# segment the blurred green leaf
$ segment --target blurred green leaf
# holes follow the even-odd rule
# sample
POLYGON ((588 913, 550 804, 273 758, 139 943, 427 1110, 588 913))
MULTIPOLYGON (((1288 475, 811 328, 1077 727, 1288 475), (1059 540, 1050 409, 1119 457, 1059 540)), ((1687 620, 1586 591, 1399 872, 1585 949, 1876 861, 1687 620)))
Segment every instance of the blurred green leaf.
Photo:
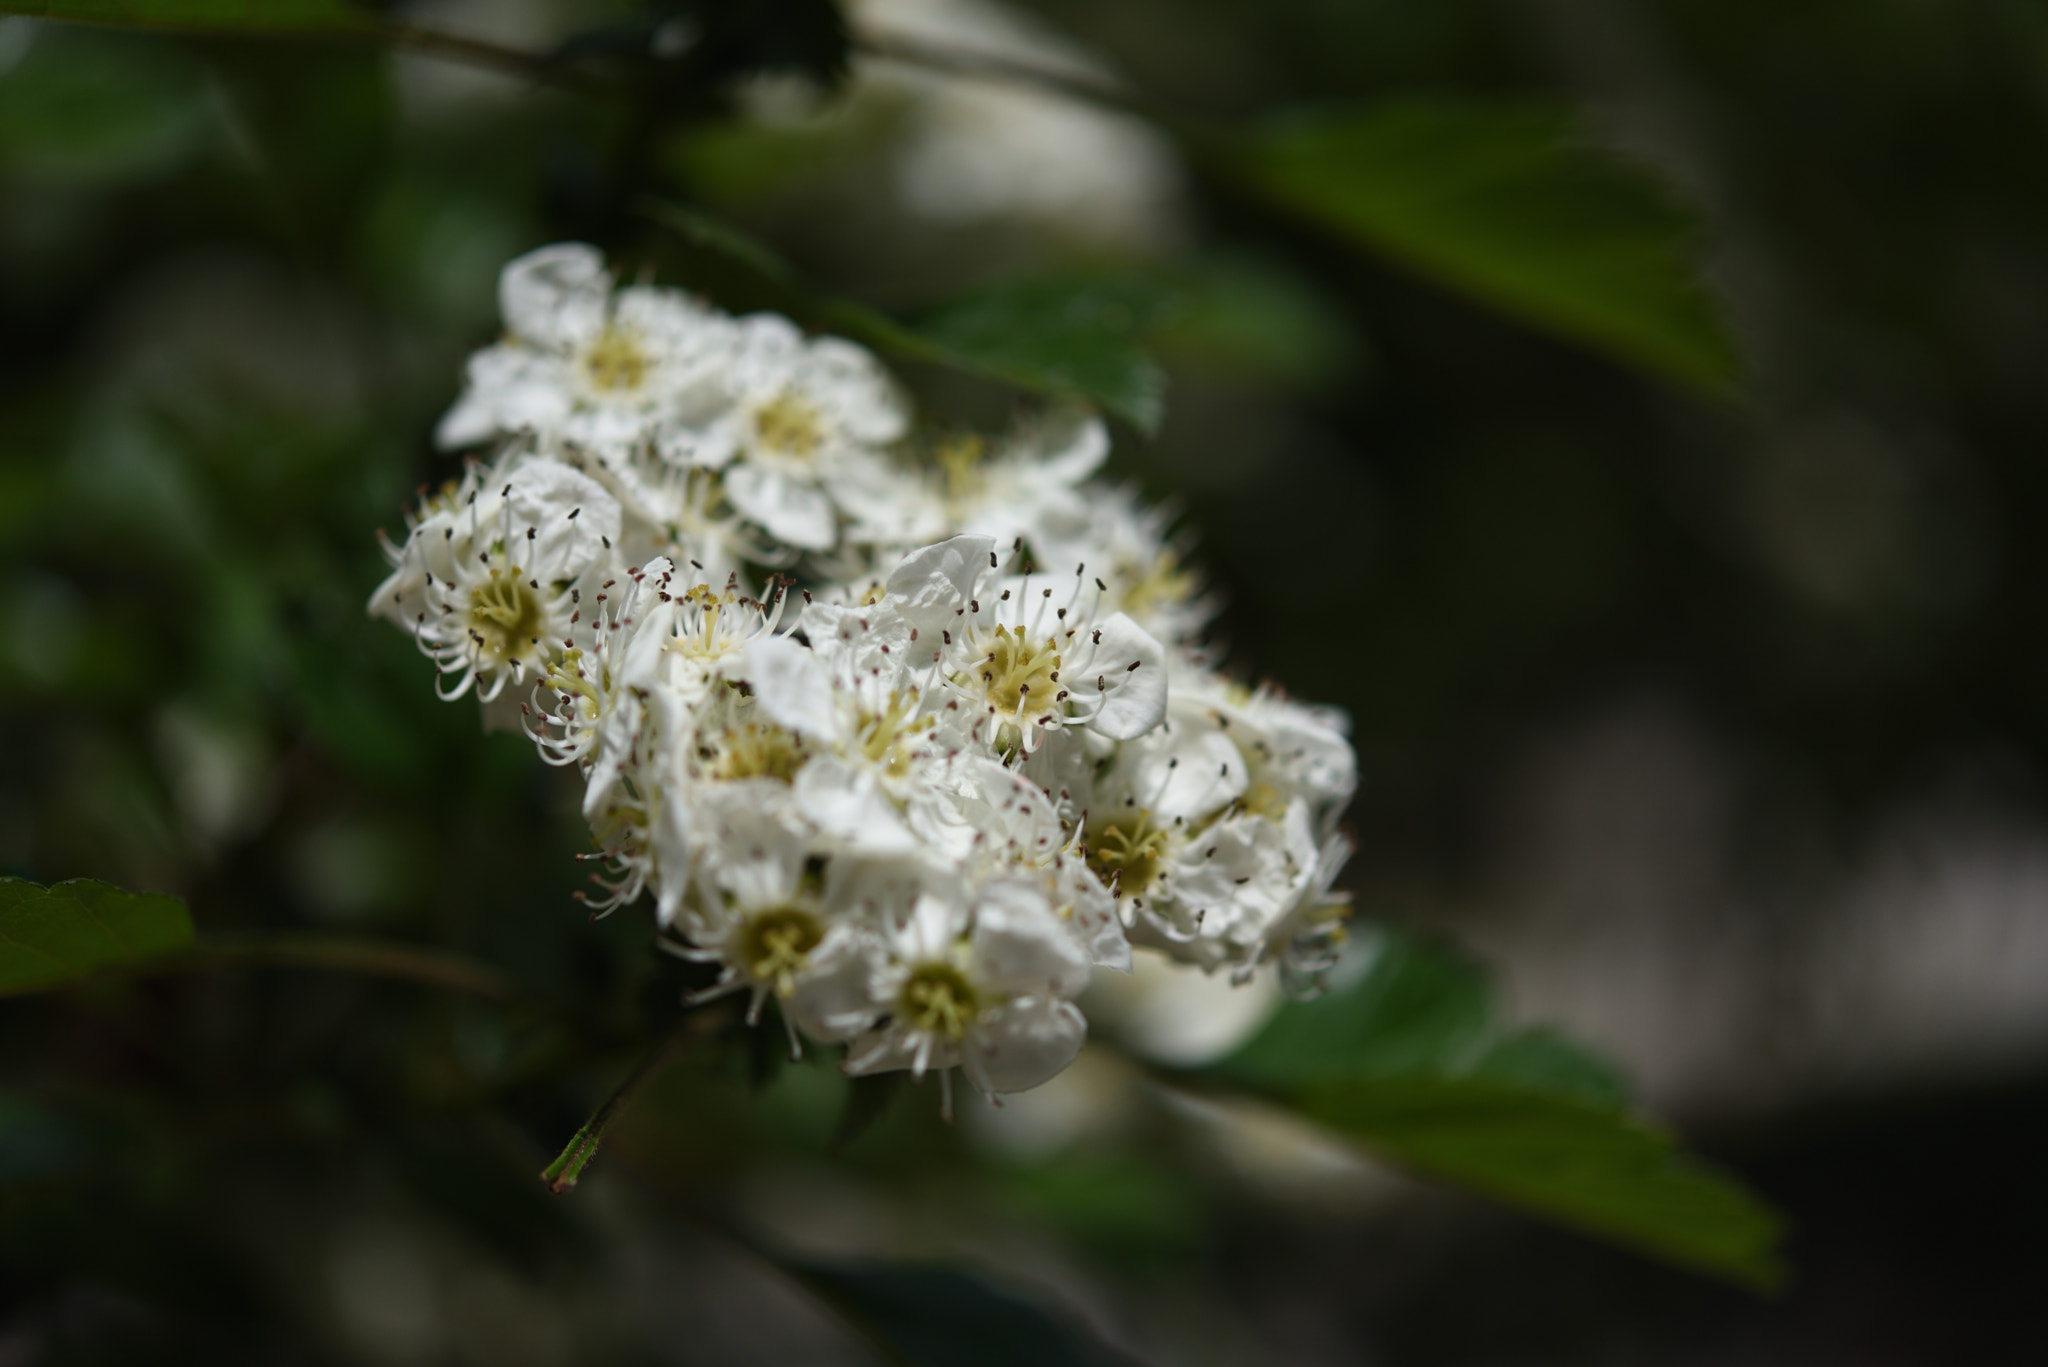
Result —
POLYGON ((917 320, 912 331, 952 364, 1059 397, 1093 400, 1147 433, 1156 432, 1164 413, 1165 372, 1142 347, 1145 337, 1171 310, 1170 296, 1138 280, 1052 278, 1020 281, 979 292, 943 306, 917 320))
POLYGON ((1547 1029, 1508 1032, 1497 1023, 1485 975, 1466 958, 1412 934, 1382 928, 1359 979, 1319 999, 1283 1007, 1258 1034, 1213 1070, 1221 1076, 1279 1096, 1391 1161, 1641 1250, 1754 1287, 1773 1287, 1781 1278, 1777 1217, 1737 1184, 1675 1153, 1670 1138, 1626 1112, 1623 1083, 1608 1065, 1547 1029))
POLYGON ((741 266, 778 287, 807 294, 811 292, 799 278, 794 268, 772 247, 724 219, 693 208, 662 200, 647 200, 640 207, 652 219, 694 246, 741 266))
POLYGON ((344 0, 46 0, 42 3, 0 3, 0 13, 78 22, 158 28, 199 28, 234 31, 265 31, 307 29, 328 31, 365 28, 376 22, 377 16, 368 6, 344 0))
POLYGON ((1493 1030, 1490 994, 1483 972, 1467 959, 1411 934, 1381 929, 1366 972, 1356 982, 1311 1001, 1287 1004, 1261 1030, 1216 1068, 1231 1079, 1267 1086, 1289 1086, 1326 1080, 1459 1074, 1476 1062, 1490 1044, 1493 1030))
POLYGON ((1131 1271, 1148 1270, 1173 1275, 1206 1252, 1209 1234, 1204 1196, 1186 1169, 1159 1161, 1152 1152, 1067 1152, 1027 1167, 992 1172, 988 1178, 1005 1203, 1019 1215, 1049 1229, 1108 1264, 1131 1271))
POLYGON ((1465 1187, 1686 1266, 1761 1290, 1781 1284, 1785 1271, 1777 1250, 1783 1224, 1772 1211, 1735 1182, 1677 1153, 1670 1137, 1605 1105, 1569 1095, 1546 1095, 1523 1084, 1471 1077, 1390 1079, 1356 1084, 1316 1084, 1297 1099, 1303 1113, 1360 1141, 1376 1153, 1420 1173, 1465 1187))
POLYGON ((99 32, 42 33, 0 82, 0 167, 45 189, 56 187, 100 188, 160 176, 175 169, 203 145, 209 116, 200 71, 176 49, 99 32))
POLYGON ((999 1290, 958 1269, 941 1266, 831 1266, 785 1262, 784 1267, 842 1313, 894 1362, 920 1367, 1060 1367, 1064 1364, 1110 1364, 1122 1361, 1121 1355, 1085 1338, 1038 1307, 999 1290))
POLYGON ((1626 1084, 1609 1064, 1549 1029, 1535 1028, 1508 1036, 1492 1045, 1471 1067, 1471 1076, 1527 1085, 1540 1091, 1569 1095, 1618 1106, 1626 1103, 1626 1084))
POLYGON ((905 325, 861 303, 816 294, 775 250, 735 226, 697 209, 651 201, 642 207, 649 216, 693 245, 735 264, 804 302, 818 319, 849 336, 908 358, 945 366, 1055 397, 1094 402, 1148 433, 1156 431, 1164 411, 1165 372, 1143 349, 1145 339, 1177 313, 1175 291, 1137 276, 1079 275, 1022 280, 986 289, 944 305, 905 325))
POLYGON ((73 981, 103 966, 145 960, 191 943, 194 932, 189 912, 180 900, 163 894, 134 894, 94 880, 74 880, 47 887, 16 878, 0 879, 0 996, 29 991, 73 981))
POLYGON ((1661 184, 1587 142, 1567 112, 1543 105, 1478 100, 1418 99, 1363 110, 1287 118, 1273 123, 1240 145, 1240 167, 1251 183, 1278 202, 1538 326, 1582 342, 1623 361, 1709 392, 1726 392, 1736 379, 1736 357, 1690 255, 1694 223, 1661 184))
POLYGON ((1173 360, 1186 360, 1302 388, 1316 388, 1359 373, 1371 358, 1360 338, 1326 292, 1284 262, 1251 255, 1228 253, 1195 257, 1167 268, 1176 307, 1148 340, 1173 360))

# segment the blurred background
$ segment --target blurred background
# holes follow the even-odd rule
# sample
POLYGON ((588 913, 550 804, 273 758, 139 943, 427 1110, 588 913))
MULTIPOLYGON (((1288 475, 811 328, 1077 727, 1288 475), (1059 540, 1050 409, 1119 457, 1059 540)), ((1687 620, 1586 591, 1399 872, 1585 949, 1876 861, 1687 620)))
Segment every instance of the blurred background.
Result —
MULTIPOLYGON (((287 926, 356 931, 462 949, 579 1010, 532 1023, 405 986, 291 973, 210 974, 0 1003, 0 1362, 840 1363, 869 1352, 693 1209, 804 1255, 962 1258, 1154 1364, 1952 1363, 2039 1344, 2048 1104, 2048 487, 2048 16, 2031 3, 1304 0, 857 0, 843 84, 830 5, 734 5, 709 31, 773 59, 720 68, 702 8, 475 2, 405 6, 417 21, 536 54, 708 54, 688 86, 629 75, 600 89, 424 50, 0 22, 0 684, 11 726, 0 781, 0 872, 177 892, 206 932, 287 926), (1272 1115, 1149 1105, 1111 1055, 948 1130, 918 1095, 833 1152, 843 1080, 734 1045, 663 1081, 572 1201, 550 1200, 531 1177, 678 1005, 637 909, 592 927, 572 901, 584 840, 573 785, 432 692, 428 662, 362 610, 413 489, 456 470, 428 440, 470 350, 493 338, 497 268, 531 246, 576 236, 731 309, 788 305, 763 281, 661 227, 648 195, 741 224, 821 288, 906 317, 1002 282, 1082 280, 1140 313, 1169 383, 1157 433, 1120 423, 1112 472, 1179 508, 1235 666, 1350 712, 1363 775, 1348 882, 1362 915, 1434 929, 1490 963, 1515 1019, 1556 1024, 1614 1058, 1644 1101, 1789 1213, 1794 1282, 1776 1299, 1727 1290, 1376 1169, 1272 1115), (1420 97, 1550 101, 1697 212, 1696 256, 1741 360, 1719 393, 1581 345, 1247 196, 1190 137, 1287 111, 1420 97)), ((1174 978, 1105 1004, 1132 1047, 1241 1038, 1268 1000, 1174 978)), ((1015 390, 913 370, 931 411, 987 421, 1025 403, 1015 390)))

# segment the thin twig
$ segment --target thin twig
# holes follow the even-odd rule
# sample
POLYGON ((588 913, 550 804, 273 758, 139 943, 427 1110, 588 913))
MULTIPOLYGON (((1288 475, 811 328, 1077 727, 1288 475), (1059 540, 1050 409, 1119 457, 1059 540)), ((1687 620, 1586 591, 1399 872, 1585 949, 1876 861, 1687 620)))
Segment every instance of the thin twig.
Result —
POLYGON ((516 986, 492 967, 450 952, 397 943, 328 936, 283 933, 203 940, 185 951, 136 964, 130 971, 139 975, 200 971, 247 966, 294 967, 349 972, 408 981, 499 1001, 510 1001, 520 995, 516 986))
POLYGON ((400 22, 385 22, 376 32, 394 48, 492 69, 526 78, 537 84, 551 84, 586 90, 611 89, 615 84, 554 55, 533 52, 422 25, 400 22))

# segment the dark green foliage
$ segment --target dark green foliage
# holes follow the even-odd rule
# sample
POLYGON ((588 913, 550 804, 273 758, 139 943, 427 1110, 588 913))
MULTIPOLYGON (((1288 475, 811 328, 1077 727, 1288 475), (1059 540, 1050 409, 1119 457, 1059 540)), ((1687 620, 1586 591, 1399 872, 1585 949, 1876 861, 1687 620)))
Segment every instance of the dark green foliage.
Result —
POLYGON ((0 878, 0 996, 73 982, 100 968, 140 962, 186 946, 193 938, 192 920, 184 904, 172 896, 129 893, 95 880, 75 879, 46 888, 17 878, 0 878))
POLYGON ((1735 1182, 1677 1153, 1671 1138, 1628 1112, 1619 1081, 1608 1067, 1550 1031, 1507 1032, 1496 1019, 1484 973, 1458 954, 1403 932, 1381 931, 1369 940, 1367 967, 1356 981, 1317 1000, 1286 1006, 1251 1040, 1214 1068, 1219 1076, 1272 1092, 1396 1164, 1743 1284, 1769 1289, 1785 1275, 1777 1250, 1782 1228, 1776 1216, 1735 1182))
POLYGON ((1512 103, 1433 99, 1399 101, 1363 110, 1282 118, 1246 141, 1239 155, 1244 176, 1278 201, 1372 248, 1548 329, 1587 343, 1619 359, 1712 393, 1731 391, 1737 374, 1734 355, 1690 248, 1695 229, 1668 189, 1592 145, 1567 111, 1512 103))
POLYGON ((1164 415, 1166 375, 1140 346, 1148 334, 1162 322, 1168 308, 1166 300, 1138 280, 1039 279, 996 287, 944 305, 917 320, 914 332, 941 357, 1000 379, 1058 396, 1095 401, 1144 432, 1155 432, 1164 415))
POLYGON ((1357 1139, 1372 1151, 1421 1174, 1478 1192, 1711 1274, 1762 1290, 1779 1286, 1786 1272, 1777 1250, 1783 1221, 1727 1176, 1677 1153, 1672 1138, 1605 1103, 1480 1077, 1414 1077, 1312 1085, 1294 1098, 1305 1114, 1357 1139))
POLYGON ((701 210, 657 203, 646 206, 651 217, 701 250, 715 253, 769 283, 825 325, 903 359, 927 362, 1052 397, 1092 401, 1148 433, 1155 432, 1164 412, 1165 373, 1141 345, 1176 314, 1172 291, 1136 275, 1086 276, 1015 281, 953 300, 905 325, 864 304, 817 295, 784 259, 754 237, 701 210))

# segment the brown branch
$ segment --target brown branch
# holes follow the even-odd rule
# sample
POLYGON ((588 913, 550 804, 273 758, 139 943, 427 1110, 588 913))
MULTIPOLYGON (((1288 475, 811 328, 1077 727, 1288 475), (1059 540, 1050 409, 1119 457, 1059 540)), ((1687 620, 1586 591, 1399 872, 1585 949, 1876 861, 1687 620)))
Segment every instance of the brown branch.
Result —
POLYGON ((519 998, 519 988, 494 968, 451 952, 398 943, 286 932, 205 940, 176 954, 135 964, 128 971, 138 976, 244 967, 288 967, 345 972, 401 980, 503 1002, 519 998))

